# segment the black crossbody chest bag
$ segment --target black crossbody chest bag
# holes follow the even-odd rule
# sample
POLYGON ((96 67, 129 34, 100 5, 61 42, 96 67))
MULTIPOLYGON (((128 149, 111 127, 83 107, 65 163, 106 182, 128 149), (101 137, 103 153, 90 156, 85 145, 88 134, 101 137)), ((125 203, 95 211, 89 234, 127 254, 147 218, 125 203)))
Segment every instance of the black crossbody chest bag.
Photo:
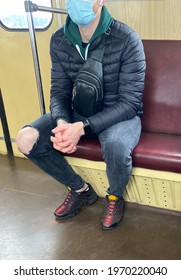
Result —
POLYGON ((94 51, 84 64, 79 71, 75 80, 73 91, 73 100, 72 98, 73 109, 79 114, 85 117, 89 117, 95 114, 101 110, 103 105, 103 73, 102 62, 104 51, 104 44, 101 44, 101 47, 94 51))

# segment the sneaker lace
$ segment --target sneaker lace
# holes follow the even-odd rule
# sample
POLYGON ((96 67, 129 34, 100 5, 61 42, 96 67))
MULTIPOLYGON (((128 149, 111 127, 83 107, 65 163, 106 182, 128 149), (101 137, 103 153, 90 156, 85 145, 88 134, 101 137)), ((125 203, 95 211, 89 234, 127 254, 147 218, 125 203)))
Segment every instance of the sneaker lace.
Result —
POLYGON ((66 205, 69 203, 70 203, 74 196, 74 192, 70 191, 67 196, 64 202, 65 206, 66 205))
POLYGON ((116 208, 116 201, 109 201, 107 205, 106 214, 109 215, 114 215, 116 208))

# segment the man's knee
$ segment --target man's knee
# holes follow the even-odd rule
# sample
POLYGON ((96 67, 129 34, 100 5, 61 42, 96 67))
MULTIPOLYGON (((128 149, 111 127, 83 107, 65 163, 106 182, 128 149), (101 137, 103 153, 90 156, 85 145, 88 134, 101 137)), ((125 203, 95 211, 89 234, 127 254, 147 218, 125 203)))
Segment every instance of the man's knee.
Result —
POLYGON ((127 162, 131 160, 130 159, 131 149, 130 149, 128 144, 120 139, 119 140, 115 138, 116 139, 110 138, 103 146, 103 157, 107 163, 109 161, 117 162, 118 166, 127 164, 127 162))
POLYGON ((30 127, 25 127, 18 132, 16 140, 17 145, 19 150, 23 153, 28 155, 32 149, 35 143, 36 143, 39 136, 39 135, 38 131, 34 128, 30 127))

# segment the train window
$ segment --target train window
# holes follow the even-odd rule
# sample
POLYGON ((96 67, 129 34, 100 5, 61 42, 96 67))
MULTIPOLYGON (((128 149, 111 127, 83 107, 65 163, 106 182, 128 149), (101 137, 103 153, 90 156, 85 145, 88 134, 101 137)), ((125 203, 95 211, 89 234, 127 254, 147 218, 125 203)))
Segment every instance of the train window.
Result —
MULTIPOLYGON (((24 6, 24 1, 22 0, 8 0, 4 1, 1 1, 0 18, 0 22, 2 26, 8 29, 13 30, 18 30, 27 29, 28 27, 27 18, 24 6)), ((34 25, 36 29, 44 29, 48 27, 51 22, 52 18, 52 13, 44 12, 40 11, 38 12, 33 12, 33 19, 34 25)), ((52 5, 51 0, 43 0, 45 1, 39 0, 32 0, 32 3, 42 6, 51 7, 52 5)))

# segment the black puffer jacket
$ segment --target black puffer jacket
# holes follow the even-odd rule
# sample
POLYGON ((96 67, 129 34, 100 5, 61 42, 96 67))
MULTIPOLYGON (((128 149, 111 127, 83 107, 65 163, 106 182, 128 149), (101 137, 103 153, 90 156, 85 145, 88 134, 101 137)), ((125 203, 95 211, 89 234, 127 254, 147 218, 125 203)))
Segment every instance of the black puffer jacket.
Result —
MULTIPOLYGON (((103 110, 95 115, 90 117, 89 120, 93 133, 98 133, 112 125, 118 122, 130 119, 137 115, 142 115, 142 97, 144 88, 145 70, 145 56, 141 40, 135 32, 126 25, 118 21, 113 20, 110 33, 107 37, 103 61, 104 85, 104 106, 103 110)), ((59 118, 63 118, 70 122, 72 121, 72 94, 73 84, 77 74, 82 64, 85 62, 80 55, 74 45, 71 44, 64 33, 64 29, 62 27, 52 35, 50 47, 50 51, 52 63, 51 80, 51 98, 50 107, 52 116, 55 121, 59 118)), ((88 56, 92 53, 101 42, 101 37, 98 37, 90 44, 88 56)))

